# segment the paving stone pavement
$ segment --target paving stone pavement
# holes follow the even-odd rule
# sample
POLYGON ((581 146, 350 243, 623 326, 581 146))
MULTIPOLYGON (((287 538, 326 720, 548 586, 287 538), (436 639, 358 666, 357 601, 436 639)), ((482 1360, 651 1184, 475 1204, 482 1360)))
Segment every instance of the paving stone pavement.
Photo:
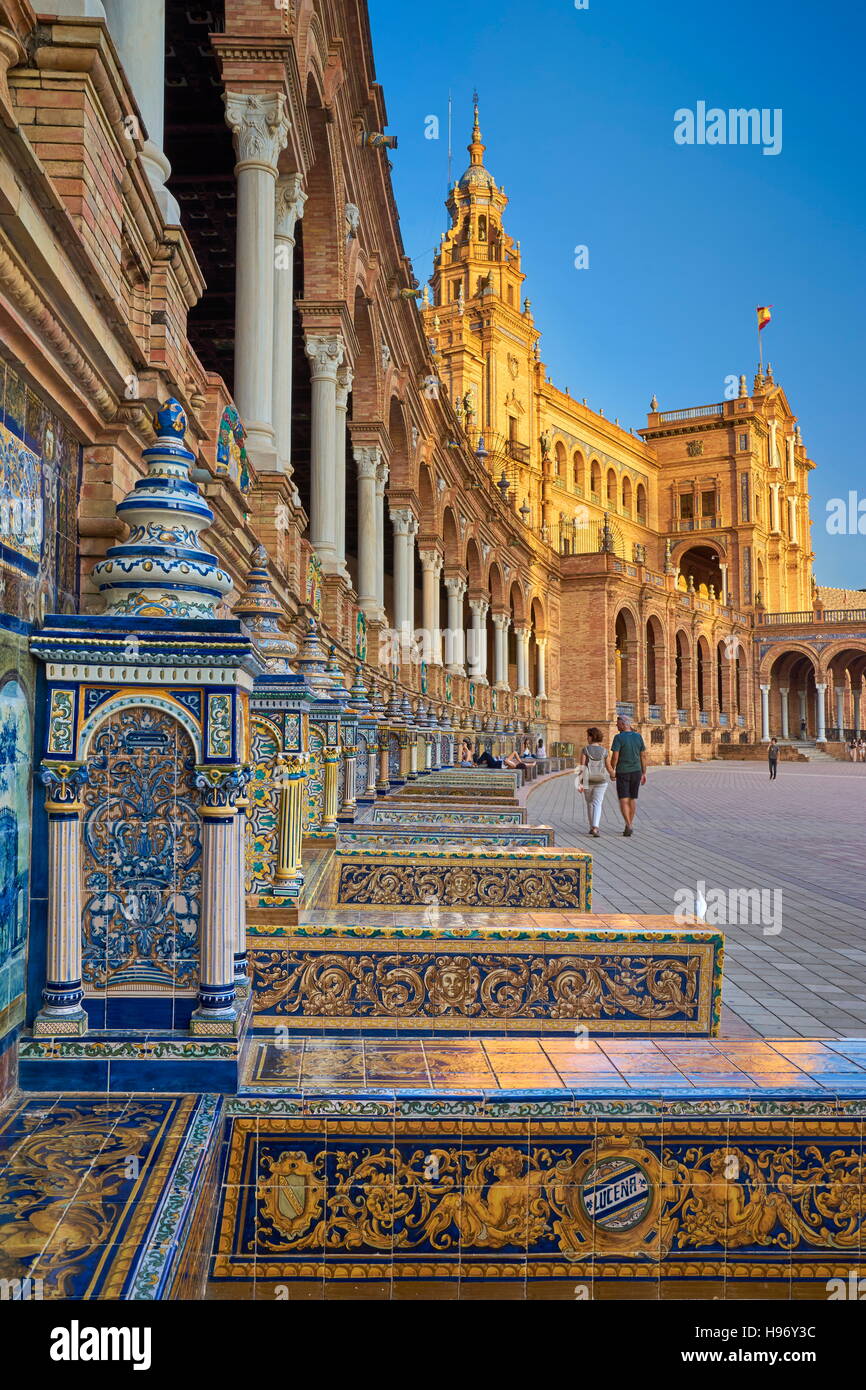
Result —
POLYGON ((866 764, 780 763, 777 781, 771 783, 764 763, 714 761, 651 769, 639 799, 634 836, 625 839, 614 786, 605 795, 600 838, 588 838, 585 803, 572 772, 553 777, 523 792, 531 823, 552 825, 558 844, 590 847, 593 855, 593 911, 672 913, 682 902, 676 895, 703 882, 708 901, 713 889, 725 891, 725 957, 724 1010, 763 1037, 866 1037, 866 764), (761 912, 756 897, 745 913, 741 901, 726 897, 731 891, 763 890, 761 912))

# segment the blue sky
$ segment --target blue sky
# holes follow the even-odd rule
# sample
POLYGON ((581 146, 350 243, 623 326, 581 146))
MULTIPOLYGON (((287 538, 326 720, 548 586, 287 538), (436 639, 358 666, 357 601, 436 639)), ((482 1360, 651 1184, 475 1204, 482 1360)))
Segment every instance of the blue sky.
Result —
POLYGON ((698 3, 694 0, 591 0, 583 11, 570 0, 504 0, 478 8, 456 0, 421 6, 398 0, 369 0, 377 76, 384 87, 390 130, 400 138, 391 158, 405 247, 423 284, 430 272, 433 250, 446 223, 448 90, 454 104, 454 176, 468 164, 472 90, 479 88, 486 165, 509 194, 508 230, 520 240, 528 293, 552 380, 626 426, 642 426, 654 391, 663 410, 722 400, 727 375, 754 372, 757 356, 754 306, 773 304, 773 321, 763 332, 764 352, 801 423, 808 451, 819 467, 811 474, 813 541, 819 583, 866 587, 866 535, 829 535, 826 502, 853 489, 866 500, 863 420, 864 380, 866 96, 863 73, 866 15, 847 0, 698 3), (782 149, 774 157, 755 145, 676 145, 674 111, 706 107, 782 109, 782 149), (440 118, 440 140, 425 139, 425 118, 440 118), (577 245, 589 247, 589 269, 573 268, 577 245))

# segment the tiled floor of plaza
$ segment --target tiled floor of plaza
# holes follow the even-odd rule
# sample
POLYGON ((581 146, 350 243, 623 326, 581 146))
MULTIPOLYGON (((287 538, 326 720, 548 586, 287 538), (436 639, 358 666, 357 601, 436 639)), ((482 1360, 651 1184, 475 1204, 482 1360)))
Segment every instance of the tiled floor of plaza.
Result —
POLYGON ((634 837, 626 840, 613 787, 606 793, 600 838, 588 838, 584 800, 571 773, 554 777, 520 794, 527 801, 530 822, 554 826, 557 844, 590 847, 593 855, 593 909, 598 912, 672 913, 677 909, 677 891, 705 883, 707 889, 777 891, 775 920, 764 925, 729 921, 721 925, 726 937, 723 1032, 752 1031, 764 1037, 864 1037, 866 1025, 866 763, 780 763, 777 781, 771 784, 763 762, 712 763, 652 768, 641 794, 634 837))

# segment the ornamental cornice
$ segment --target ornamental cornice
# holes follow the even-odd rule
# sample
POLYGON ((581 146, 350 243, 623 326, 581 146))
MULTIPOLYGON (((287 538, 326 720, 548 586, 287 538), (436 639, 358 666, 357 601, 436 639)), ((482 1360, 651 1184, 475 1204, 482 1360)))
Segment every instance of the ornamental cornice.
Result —
POLYGON ((64 327, 55 316, 45 299, 37 290, 20 266, 4 246, 0 246, 0 285, 9 295, 26 320, 37 330, 37 335, 50 346, 65 366, 91 405, 95 406, 106 420, 113 419, 117 409, 116 400, 87 362, 64 327))

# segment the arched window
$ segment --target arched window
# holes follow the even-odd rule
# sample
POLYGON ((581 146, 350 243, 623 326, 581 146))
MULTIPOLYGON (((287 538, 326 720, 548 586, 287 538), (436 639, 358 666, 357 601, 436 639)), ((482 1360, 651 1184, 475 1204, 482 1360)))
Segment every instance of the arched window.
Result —
POLYGON ((487 219, 485 215, 480 215, 478 222, 478 237, 479 241, 484 242, 487 240, 487 219))
POLYGON ((636 492, 636 505, 637 517, 639 521, 646 523, 647 517, 647 504, 646 491, 643 484, 639 482, 636 492))
POLYGON ((606 490, 607 502, 609 506, 616 508, 617 502, 617 479, 615 471, 612 468, 608 470, 606 490))

